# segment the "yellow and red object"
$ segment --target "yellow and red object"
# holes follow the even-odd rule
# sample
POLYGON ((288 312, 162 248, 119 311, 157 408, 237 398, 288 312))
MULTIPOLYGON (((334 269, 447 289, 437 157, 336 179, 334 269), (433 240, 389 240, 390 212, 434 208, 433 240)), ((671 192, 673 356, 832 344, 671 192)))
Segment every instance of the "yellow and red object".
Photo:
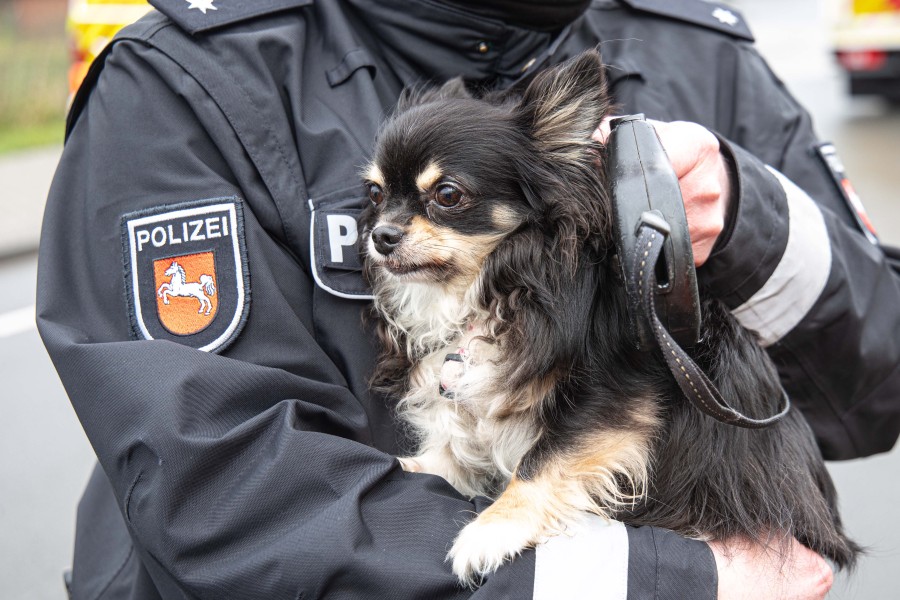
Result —
POLYGON ((84 78, 92 62, 121 28, 139 19, 151 9, 145 0, 69 0, 67 27, 71 41, 72 59, 68 77, 70 95, 74 94, 84 78))
POLYGON ((839 52, 874 51, 890 52, 900 50, 900 0, 832 0, 829 4, 835 25, 834 32, 835 49, 839 52))
POLYGON ((831 9, 834 25, 832 41, 837 61, 847 74, 850 93, 856 95, 879 95, 900 101, 900 0, 830 0, 827 6, 831 9))
POLYGON ((895 12, 900 11, 900 0, 853 0, 852 8, 853 14, 866 14, 890 12, 895 12))

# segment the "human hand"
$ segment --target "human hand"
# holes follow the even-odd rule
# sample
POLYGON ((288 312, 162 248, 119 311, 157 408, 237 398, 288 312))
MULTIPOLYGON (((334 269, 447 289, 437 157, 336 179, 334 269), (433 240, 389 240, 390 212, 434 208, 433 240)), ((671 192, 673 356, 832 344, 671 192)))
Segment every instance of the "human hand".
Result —
POLYGON ((781 546, 781 539, 773 539, 767 547, 745 539, 733 539, 707 542, 714 554, 718 573, 718 600, 820 600, 825 598, 833 583, 833 573, 827 562, 819 555, 792 538, 786 548, 781 546))
MULTIPOLYGON (((718 237, 723 230, 730 198, 731 178, 727 164, 721 153, 718 140, 708 129, 694 123, 680 121, 671 123, 647 120, 654 126, 679 181, 687 218, 695 265, 699 267, 707 260, 718 237)), ((604 144, 610 133, 609 118, 594 132, 592 138, 604 144)))

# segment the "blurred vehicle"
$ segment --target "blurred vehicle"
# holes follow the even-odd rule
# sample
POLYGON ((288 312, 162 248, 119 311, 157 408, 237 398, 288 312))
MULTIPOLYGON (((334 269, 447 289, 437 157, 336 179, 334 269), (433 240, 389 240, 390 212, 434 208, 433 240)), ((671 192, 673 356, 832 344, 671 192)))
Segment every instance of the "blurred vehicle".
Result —
POLYGON ((83 80, 92 62, 114 36, 119 29, 137 20, 149 11, 150 7, 145 0, 69 0, 67 27, 70 36, 72 52, 72 59, 68 77, 70 97, 74 94, 83 80))
POLYGON ((854 95, 878 95, 900 102, 900 0, 832 0, 834 19, 833 46, 839 63, 849 76, 849 92, 854 95))

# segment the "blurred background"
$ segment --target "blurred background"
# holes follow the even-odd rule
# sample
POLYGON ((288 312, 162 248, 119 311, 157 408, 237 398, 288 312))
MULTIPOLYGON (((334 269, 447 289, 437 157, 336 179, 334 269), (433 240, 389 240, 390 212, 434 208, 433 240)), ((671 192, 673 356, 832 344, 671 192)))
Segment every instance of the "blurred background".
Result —
MULTIPOLYGON (((67 99, 93 58, 121 25, 133 21, 149 9, 142 0, 0 0, 0 307, 0 496, 0 598, 15 600, 63 600, 62 571, 70 566, 76 505, 93 464, 93 454, 33 326, 37 243, 43 204, 61 148, 67 99)), ((821 139, 834 141, 854 186, 884 242, 900 246, 900 0, 736 0, 727 3, 747 17, 760 49, 778 75, 812 114, 821 139)), ((900 476, 900 449, 888 454, 829 466, 839 489, 848 530, 871 550, 853 577, 840 576, 829 599, 897 600, 900 596, 900 476)))
POLYGON ((6 0, 0 3, 0 70, 0 154, 21 148, 59 141, 59 132, 64 116, 60 100, 64 100, 67 87, 66 75, 69 63, 66 39, 60 35, 66 8, 66 1, 6 0))

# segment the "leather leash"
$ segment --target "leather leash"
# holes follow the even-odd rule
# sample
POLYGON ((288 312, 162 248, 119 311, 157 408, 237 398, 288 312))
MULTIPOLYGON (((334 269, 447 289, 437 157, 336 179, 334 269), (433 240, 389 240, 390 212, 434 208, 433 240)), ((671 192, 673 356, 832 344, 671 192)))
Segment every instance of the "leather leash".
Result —
POLYGON ((763 419, 750 418, 728 405, 716 387, 681 347, 694 347, 700 336, 700 304, 690 238, 678 180, 653 126, 646 122, 643 115, 629 115, 612 120, 610 137, 607 144, 611 186, 612 204, 620 270, 626 291, 630 326, 639 349, 646 351, 659 347, 671 372, 685 396, 698 410, 724 423, 746 428, 763 428, 781 419, 790 410, 790 400, 782 387, 782 406, 777 414, 763 419))
POLYGON ((670 231, 669 225, 659 211, 653 210, 642 213, 636 232, 637 240, 634 254, 631 258, 631 276, 633 284, 630 288, 638 291, 638 298, 633 299, 629 293, 629 304, 637 299, 638 316, 647 322, 671 372, 685 396, 697 409, 724 423, 745 428, 758 429, 771 425, 785 416, 790 409, 790 399, 782 386, 782 407, 778 413, 763 419, 750 418, 728 405, 716 387, 669 333, 657 315, 655 300, 657 284, 656 275, 656 265, 670 231))

